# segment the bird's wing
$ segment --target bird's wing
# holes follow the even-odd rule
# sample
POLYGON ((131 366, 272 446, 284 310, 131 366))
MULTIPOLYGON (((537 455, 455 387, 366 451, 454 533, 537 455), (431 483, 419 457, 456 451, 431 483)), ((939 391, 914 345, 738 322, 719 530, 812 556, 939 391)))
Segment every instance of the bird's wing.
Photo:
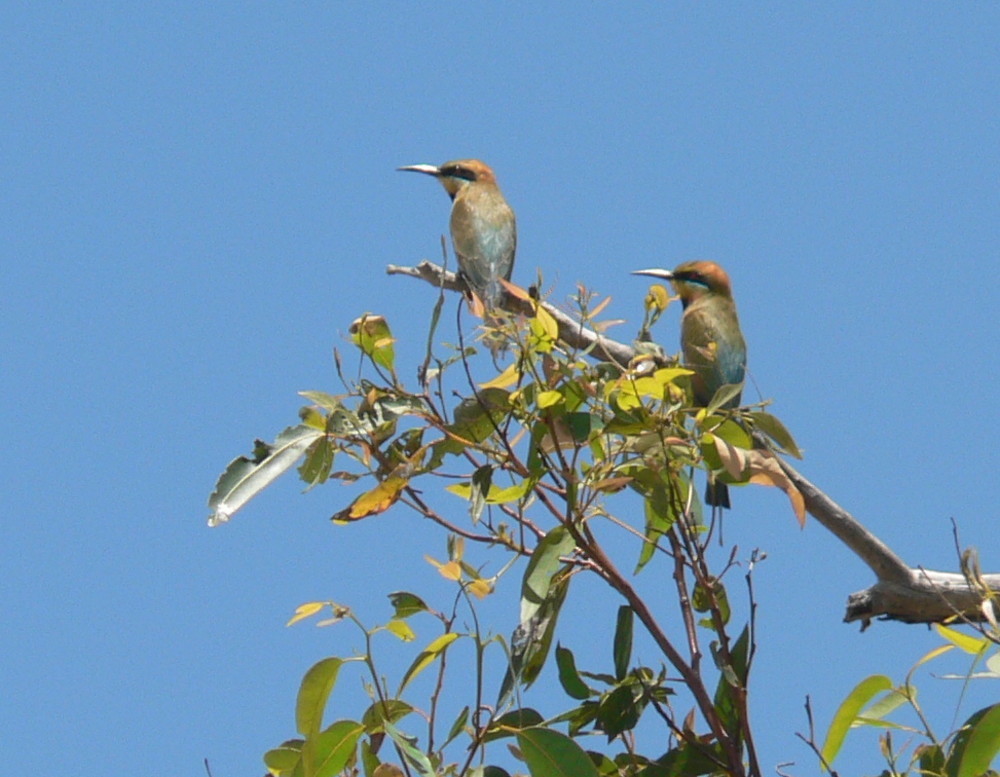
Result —
POLYGON ((718 310, 708 306, 693 305, 684 315, 682 325, 682 340, 685 364, 696 372, 700 386, 698 401, 708 402, 717 390, 723 385, 742 383, 745 377, 746 357, 746 348, 734 314, 727 310, 718 310))
POLYGON ((490 299, 495 299, 501 292, 497 278, 510 279, 516 247, 516 228, 513 212, 502 198, 496 200, 486 197, 469 196, 456 198, 451 215, 451 229, 454 247, 462 271, 470 285, 477 293, 490 299))

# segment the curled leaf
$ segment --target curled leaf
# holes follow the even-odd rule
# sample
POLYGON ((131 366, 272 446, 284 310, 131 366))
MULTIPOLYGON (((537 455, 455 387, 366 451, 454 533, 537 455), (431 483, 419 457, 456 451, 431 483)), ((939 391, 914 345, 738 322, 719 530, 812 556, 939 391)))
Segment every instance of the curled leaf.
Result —
POLYGON ((734 480, 741 480, 744 472, 746 468, 748 451, 735 446, 718 435, 712 435, 712 441, 726 471, 734 480))
POLYGON ((293 616, 286 624, 287 627, 318 613, 328 602, 308 602, 297 607, 293 616))
POLYGON ((781 488, 787 495, 800 526, 804 528, 806 517, 805 501, 802 494, 791 481, 782 469, 776 457, 769 451, 757 449, 751 451, 747 451, 750 476, 748 482, 781 488))
POLYGON ((342 522, 355 520, 383 512, 398 500, 401 492, 406 486, 409 480, 394 474, 380 483, 373 489, 357 498, 347 510, 341 512, 334 516, 333 521, 342 522))

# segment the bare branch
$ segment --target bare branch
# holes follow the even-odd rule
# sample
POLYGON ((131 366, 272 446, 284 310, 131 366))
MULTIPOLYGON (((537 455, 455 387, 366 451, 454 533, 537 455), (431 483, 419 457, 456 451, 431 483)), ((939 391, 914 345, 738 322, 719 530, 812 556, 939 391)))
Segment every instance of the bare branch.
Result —
MULTIPOLYGON (((885 544, 847 511, 779 456, 780 467, 804 497, 807 511, 863 561, 877 577, 876 584, 865 590, 849 595, 844 621, 862 621, 865 626, 875 617, 913 623, 941 622, 957 615, 978 622, 985 620, 981 607, 985 595, 1000 595, 1000 574, 980 575, 973 584, 963 574, 934 571, 909 567, 885 544)), ((635 348, 600 335, 549 303, 539 302, 558 323, 560 340, 572 348, 589 352, 596 358, 625 366, 636 356, 635 348)), ((415 267, 388 265, 387 273, 418 278, 437 287, 455 291, 465 291, 464 282, 456 275, 426 260, 415 267)), ((524 315, 533 314, 533 304, 506 294, 503 303, 506 311, 524 315)))
MULTIPOLYGON (((635 355, 635 351, 632 347, 607 338, 593 331, 558 308, 542 300, 540 303, 559 325, 559 339, 572 348, 591 352, 596 359, 613 362, 624 367, 635 355)), ((387 265, 386 272, 390 275, 404 275, 422 280, 436 287, 454 291, 465 291, 465 285, 455 273, 445 270, 440 266, 425 260, 414 267, 408 266, 387 265)), ((533 315, 533 303, 515 298, 505 293, 502 307, 509 312, 524 315, 533 315)))

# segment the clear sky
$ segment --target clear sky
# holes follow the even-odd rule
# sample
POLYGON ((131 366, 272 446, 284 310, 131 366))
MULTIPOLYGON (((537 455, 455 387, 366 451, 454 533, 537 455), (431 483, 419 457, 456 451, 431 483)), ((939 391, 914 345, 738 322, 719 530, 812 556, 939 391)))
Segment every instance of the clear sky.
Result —
MULTIPOLYGON (((314 660, 358 646, 349 631, 283 625, 299 602, 332 597, 351 605, 371 624, 389 617, 384 594, 401 587, 444 596, 448 590, 421 556, 436 549, 401 511, 345 528, 325 520, 354 493, 332 484, 303 495, 290 477, 222 528, 207 529, 205 500, 227 461, 296 420, 299 389, 337 389, 331 355, 356 315, 384 312, 403 340, 399 358, 416 360, 434 294, 425 284, 383 274, 384 265, 435 257, 447 223, 448 199, 432 180, 393 171, 399 165, 475 156, 490 162, 519 218, 517 281, 531 283, 540 269, 557 302, 581 283, 612 297, 620 340, 634 335, 647 283, 629 270, 711 257, 729 269, 750 349, 752 380, 806 449, 801 469, 913 564, 955 570, 951 519, 990 571, 998 571, 996 423, 1000 276, 1000 10, 992 4, 837 3, 536 5, 305 3, 5 3, 0 14, 0 387, 7 444, 0 501, 0 751, 9 774, 196 775, 207 757, 216 777, 262 774, 261 753, 294 733, 293 702, 300 677, 314 660)), ((841 623, 846 596, 874 582, 869 571, 813 521, 800 531, 778 492, 752 487, 736 490, 726 539, 769 554, 756 573, 761 647, 754 679, 764 767, 791 760, 811 774, 815 764, 793 732, 806 730, 802 702, 809 693, 821 728, 854 682, 872 672, 901 676, 938 639, 921 627, 876 623, 866 634, 841 623)), ((567 643, 582 650, 588 634, 586 606, 567 610, 567 643)), ((924 695, 953 703, 959 684, 927 678, 924 695)), ((870 740, 853 771, 880 768, 870 740)), ((667 315, 656 333, 673 348, 677 320, 667 315)), ((513 627, 517 609, 496 608, 498 631, 513 627)), ((610 634, 595 655, 610 657, 610 634)))

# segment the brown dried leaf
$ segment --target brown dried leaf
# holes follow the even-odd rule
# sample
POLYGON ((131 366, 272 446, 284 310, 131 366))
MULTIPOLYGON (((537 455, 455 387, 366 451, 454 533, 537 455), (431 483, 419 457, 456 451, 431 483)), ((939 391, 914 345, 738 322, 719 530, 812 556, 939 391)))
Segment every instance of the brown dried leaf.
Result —
POLYGON ((743 474, 746 469, 747 463, 747 455, 749 451, 738 448, 717 435, 713 435, 713 439, 714 445, 724 467, 729 475, 735 479, 742 479, 743 474))
POLYGON ((779 488, 787 494, 800 527, 804 527, 806 519, 805 501, 803 495, 794 485, 782 469, 775 455, 769 451, 756 449, 749 452, 748 460, 750 471, 749 482, 779 488))

